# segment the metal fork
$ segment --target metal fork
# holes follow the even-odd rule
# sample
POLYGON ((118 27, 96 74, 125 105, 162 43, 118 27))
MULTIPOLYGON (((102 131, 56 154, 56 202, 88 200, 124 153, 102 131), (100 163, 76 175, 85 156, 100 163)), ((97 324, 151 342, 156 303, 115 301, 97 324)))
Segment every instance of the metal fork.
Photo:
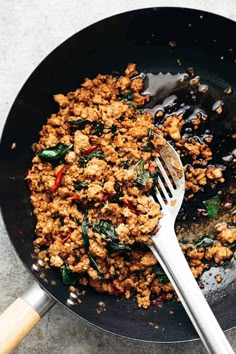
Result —
POLYGON ((175 221, 183 200, 185 189, 185 180, 182 163, 176 151, 168 144, 160 149, 160 158, 156 159, 159 170, 159 175, 156 190, 156 197, 161 207, 162 217, 159 224, 159 228, 156 234, 152 238, 153 243, 150 248, 169 278, 190 319, 209 353, 216 354, 225 354, 234 353, 220 326, 194 278, 187 262, 183 254, 177 239, 174 228, 175 221))

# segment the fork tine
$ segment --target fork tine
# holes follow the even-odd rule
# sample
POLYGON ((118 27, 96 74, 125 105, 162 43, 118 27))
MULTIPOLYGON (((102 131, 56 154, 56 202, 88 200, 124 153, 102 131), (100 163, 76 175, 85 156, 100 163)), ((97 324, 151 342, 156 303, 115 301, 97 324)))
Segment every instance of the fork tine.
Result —
POLYGON ((158 189, 156 188, 155 187, 156 197, 157 199, 163 210, 164 207, 165 208, 166 205, 158 189))
POLYGON ((174 192, 174 189, 170 180, 160 160, 158 159, 160 158, 156 158, 156 162, 159 169, 169 189, 173 196, 174 192))
MULTIPOLYGON (((157 181, 161 190, 165 197, 168 202, 170 198, 170 196, 168 194, 168 193, 160 177, 158 177, 158 181, 157 181)), ((157 190, 157 187, 156 188, 157 190)))
MULTIPOLYGON (((176 170, 171 163, 170 157, 166 156, 168 152, 166 148, 161 148, 159 152, 168 170, 169 171, 174 182, 176 187, 178 188, 180 183, 180 178, 178 178, 178 176, 176 172, 176 170)), ((171 147, 168 148, 171 149, 171 147)), ((177 161, 177 158, 176 159, 177 161)))

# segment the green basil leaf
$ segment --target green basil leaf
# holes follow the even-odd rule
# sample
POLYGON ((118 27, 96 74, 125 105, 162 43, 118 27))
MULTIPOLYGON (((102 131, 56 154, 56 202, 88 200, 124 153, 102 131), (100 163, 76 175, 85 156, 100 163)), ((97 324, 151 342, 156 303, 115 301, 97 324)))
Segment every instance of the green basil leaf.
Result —
POLYGON ((62 276, 62 280, 65 285, 75 285, 76 283, 77 278, 77 274, 72 271, 68 265, 66 265, 61 271, 62 276))
POLYGON ((103 134, 105 126, 103 123, 98 122, 94 122, 93 124, 94 128, 94 134, 98 136, 101 136, 103 134))
POLYGON ((144 169, 145 161, 142 159, 136 163, 130 167, 130 168, 135 170, 137 178, 136 179, 134 182, 134 185, 141 189, 145 187, 150 177, 150 173, 146 170, 144 169))
POLYGON ((148 128, 147 141, 145 147, 142 149, 145 151, 152 151, 153 147, 151 139, 152 139, 153 132, 151 128, 148 128))
POLYGON ((131 91, 129 91, 125 93, 121 95, 120 94, 120 98, 128 102, 133 101, 134 97, 134 93, 131 91))
POLYGON ((105 220, 101 220, 100 222, 93 225, 93 231, 97 233, 101 234, 105 236, 106 241, 117 240, 118 240, 118 236, 115 230, 114 226, 107 221, 105 220))
POLYGON ((168 278, 163 269, 162 269, 160 265, 156 265, 152 267, 152 268, 153 273, 155 273, 158 279, 161 283, 166 284, 170 282, 168 278))
POLYGON ((100 280, 103 280, 104 277, 95 260, 91 255, 92 254, 89 254, 90 264, 92 268, 96 270, 99 274, 98 276, 100 280))
POLYGON ((114 196, 111 196, 109 200, 110 200, 110 203, 115 203, 122 204, 122 201, 120 201, 120 198, 123 197, 123 192, 121 186, 120 187, 119 183, 116 182, 115 185, 114 190, 115 188, 116 194, 112 195, 114 196))
POLYGON ((208 216, 210 217, 214 217, 217 213, 219 209, 221 203, 221 199, 219 195, 217 195, 203 202, 206 208, 208 216))
POLYGON ((79 191, 84 188, 87 189, 88 188, 88 184, 85 182, 75 182, 74 185, 74 189, 78 191, 79 191))
POLYGON ((89 120, 85 119, 79 119, 77 120, 69 121, 68 123, 72 126, 76 128, 78 130, 82 130, 86 128, 84 127, 88 124, 90 124, 94 123, 89 120))
POLYGON ((88 213, 86 212, 83 219, 82 224, 82 235, 83 243, 84 247, 87 252, 89 251, 89 239, 88 232, 89 228, 88 217, 88 213))
POLYGON ((40 157, 42 161, 49 162, 59 162, 64 159, 64 158, 69 150, 71 150, 73 146, 73 144, 71 144, 68 146, 64 144, 60 143, 59 143, 55 146, 47 148, 40 152, 38 156, 40 157))
POLYGON ((216 241, 210 238, 210 237, 205 236, 199 240, 195 241, 194 245, 196 249, 197 248, 202 247, 206 249, 210 248, 214 246, 216 241))
POLYGON ((110 249, 115 252, 118 251, 131 251, 131 249, 128 245, 121 243, 110 243, 109 246, 110 249))
POLYGON ((105 236, 105 239, 110 250, 111 251, 131 251, 131 249, 128 245, 121 243, 119 243, 119 239, 118 235, 115 230, 114 226, 109 222, 105 220, 103 220, 93 225, 93 231, 102 235, 105 236))
POLYGON ((106 160, 104 156, 102 151, 94 151, 92 152, 88 155, 84 155, 80 157, 79 162, 79 166, 85 168, 88 162, 89 161, 93 158, 96 158, 101 159, 106 161, 106 160))

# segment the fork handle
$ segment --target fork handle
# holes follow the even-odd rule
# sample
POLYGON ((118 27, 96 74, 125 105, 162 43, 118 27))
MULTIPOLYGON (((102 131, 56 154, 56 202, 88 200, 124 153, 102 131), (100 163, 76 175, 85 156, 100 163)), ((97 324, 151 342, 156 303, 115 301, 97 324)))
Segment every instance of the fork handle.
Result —
MULTIPOLYGON (((168 276, 187 313, 202 341, 209 353, 214 354, 235 354, 219 324, 193 276, 188 264, 179 245, 174 229, 173 221, 169 218, 168 223, 165 219, 165 227, 160 227, 159 231, 153 238, 153 245, 150 247, 165 272, 168 276)), ((166 215, 163 219, 167 217, 166 215)))

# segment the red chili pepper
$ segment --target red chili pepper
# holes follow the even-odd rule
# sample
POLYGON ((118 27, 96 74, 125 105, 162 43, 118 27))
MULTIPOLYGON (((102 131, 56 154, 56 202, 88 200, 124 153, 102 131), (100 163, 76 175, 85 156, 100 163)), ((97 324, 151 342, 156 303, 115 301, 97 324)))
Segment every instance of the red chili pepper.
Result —
POLYGON ((57 190, 61 183, 63 175, 65 171, 65 166, 63 166, 58 172, 56 176, 56 178, 53 188, 52 186, 52 191, 55 192, 57 190))
POLYGON ((125 205, 132 211, 137 215, 138 215, 138 211, 137 210, 129 201, 124 199, 125 200, 122 200, 124 205, 125 205))
POLYGON ((155 173, 156 170, 155 169, 153 166, 150 166, 149 165, 148 170, 150 173, 155 173))
POLYGON ((73 200, 79 200, 79 196, 76 194, 74 194, 68 199, 73 200))
POLYGON ((99 145, 94 145, 92 146, 85 151, 85 155, 88 155, 99 148, 99 145))
POLYGON ((61 240, 62 245, 63 244, 70 238, 71 234, 70 232, 65 238, 61 240))
POLYGON ((101 202, 104 202, 108 201, 109 197, 109 195, 107 192, 103 197, 101 202))

